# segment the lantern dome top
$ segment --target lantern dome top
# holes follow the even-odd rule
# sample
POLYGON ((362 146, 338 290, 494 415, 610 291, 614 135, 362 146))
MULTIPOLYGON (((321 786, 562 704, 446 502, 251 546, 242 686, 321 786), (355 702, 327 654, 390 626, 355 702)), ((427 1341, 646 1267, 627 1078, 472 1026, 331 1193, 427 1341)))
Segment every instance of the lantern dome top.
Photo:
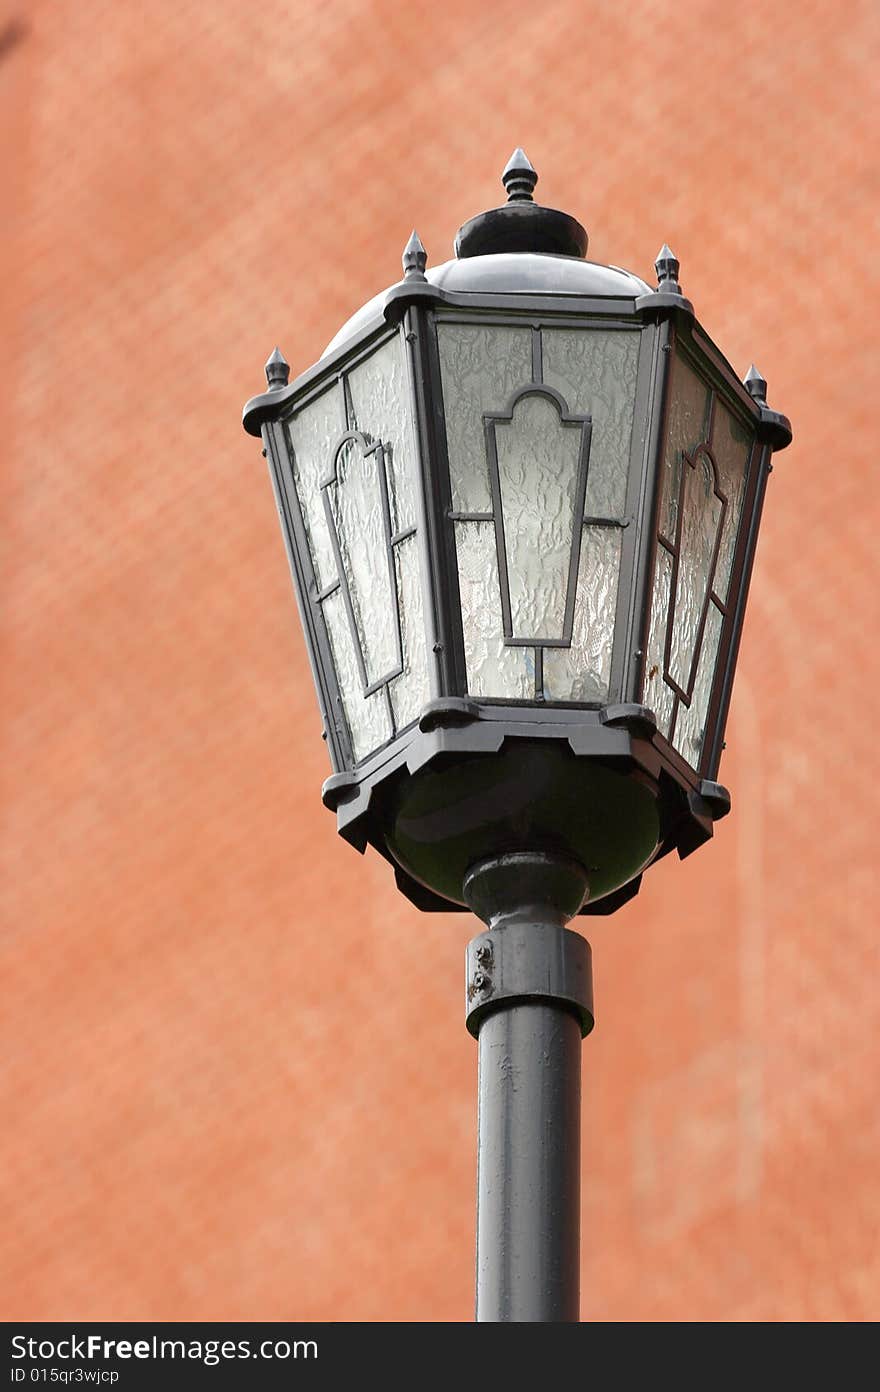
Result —
MULTIPOLYGON (((533 191, 539 177, 522 149, 515 149, 501 176, 508 198, 506 204, 477 215, 461 226, 455 240, 456 258, 427 270, 424 249, 415 231, 404 252, 405 280, 427 283, 448 294, 574 296, 589 298, 638 298, 652 291, 642 279, 624 270, 584 260, 589 239, 581 223, 566 213, 534 203, 533 191)), ((322 356, 329 354, 366 328, 372 319, 382 313, 391 286, 365 304, 337 333, 322 356)))
MULTIPOLYGON (((425 269, 425 278, 428 284, 454 294, 506 295, 515 294, 575 296, 587 298, 619 298, 636 299, 651 292, 651 287, 636 275, 621 268, 586 261, 579 258, 545 253, 508 252, 493 253, 453 260, 425 269)), ((324 351, 324 357, 362 331, 373 318, 381 315, 387 296, 394 287, 388 287, 370 300, 343 325, 324 351)))

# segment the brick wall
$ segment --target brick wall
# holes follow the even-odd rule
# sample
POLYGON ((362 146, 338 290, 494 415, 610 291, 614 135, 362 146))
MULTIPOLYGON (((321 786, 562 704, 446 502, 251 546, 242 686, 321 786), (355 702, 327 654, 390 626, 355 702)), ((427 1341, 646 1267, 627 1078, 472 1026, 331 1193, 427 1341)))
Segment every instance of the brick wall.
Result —
POLYGON ((878 789, 868 713, 878 686, 876 569, 877 187, 875 115, 880 13, 874 1, 780 3, 469 0, 293 0, 285 6, 186 0, 0 0, 0 128, 5 208, 0 224, 0 455, 3 467, 2 750, 3 1201, 10 1210, 0 1227, 6 1318, 469 1319, 472 1306, 476 1050, 461 1021, 464 917, 421 916, 395 894, 387 867, 342 845, 317 797, 326 757, 264 464, 238 417, 276 340, 297 371, 310 363, 349 312, 399 274, 399 252, 415 223, 434 262, 448 258, 457 224, 499 196, 498 174, 514 144, 523 144, 541 173, 539 196, 586 222, 593 256, 647 274, 664 239, 678 252, 686 294, 740 372, 755 358, 796 430, 772 477, 722 772, 735 804, 712 844, 682 865, 666 859, 622 913, 591 924, 599 1025, 585 1047, 584 1314, 608 1320, 865 1320, 880 1314, 877 861, 872 834, 878 789))

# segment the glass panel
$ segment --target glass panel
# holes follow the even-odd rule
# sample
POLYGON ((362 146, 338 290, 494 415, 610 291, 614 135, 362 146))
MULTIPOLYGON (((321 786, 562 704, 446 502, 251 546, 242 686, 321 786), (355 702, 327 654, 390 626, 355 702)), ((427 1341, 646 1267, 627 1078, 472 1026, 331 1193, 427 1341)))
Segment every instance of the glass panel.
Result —
POLYGON ((449 459, 453 511, 489 513, 491 508, 483 413, 505 411, 514 392, 532 381, 531 328, 466 325, 440 322, 437 329, 449 459))
POLYGON ((504 646, 500 589, 497 568, 495 529, 492 522, 457 522, 455 528, 467 674, 468 693, 475 696, 533 700, 535 694, 533 649, 504 646))
POLYGON ((691 672, 699 626, 711 578, 711 570, 723 505, 715 491, 714 467, 704 453, 698 453, 694 467, 684 465, 683 511, 669 670, 669 674, 683 691, 690 692, 691 672))
POLYGON ((374 353, 351 370, 348 380, 353 416, 350 427, 365 434, 371 443, 379 440, 384 444, 388 475, 393 533, 417 525, 416 478, 410 407, 410 393, 401 340, 396 337, 381 345, 374 353))
POLYGON ((426 637, 423 613, 418 547, 416 537, 410 537, 394 547, 398 591, 400 599, 403 647, 403 674, 391 682, 390 687, 396 725, 398 730, 416 719, 428 698, 428 679, 426 637))
POLYGON ((723 619, 720 610, 712 603, 709 607, 691 704, 689 708, 680 702, 673 742, 675 748, 695 770, 699 766, 705 734, 705 725, 709 707, 723 619))
POLYGON ((355 760, 359 761, 391 738, 392 732, 385 689, 379 690, 367 698, 363 697, 363 685, 341 590, 337 590, 323 601, 322 608, 327 627, 346 718, 350 732, 355 760))
POLYGON ((344 400, 341 386, 335 385, 302 409, 287 423, 292 449, 292 472, 310 546, 319 591, 337 580, 335 559, 323 504, 321 485, 328 474, 334 446, 346 431, 344 400))
POLYGON ((665 446, 660 478, 661 496, 659 519, 659 530, 671 542, 675 540, 678 512, 683 452, 694 452, 698 445, 706 441, 706 422, 709 392, 681 355, 676 353, 673 363, 665 446))
POLYGON ((544 653, 544 695, 547 700, 586 702, 604 702, 608 696, 622 534, 620 528, 585 526, 583 534, 575 603, 572 648, 545 648, 544 653))
POLYGON ((721 399, 717 397, 713 424, 711 447, 718 470, 720 491, 727 497, 728 503, 719 555, 714 588, 722 600, 726 602, 745 490, 746 468, 754 436, 752 431, 745 426, 730 412, 721 399))
POLYGON ((341 559, 366 672, 366 684, 371 685, 399 669, 397 619, 397 599, 391 576, 391 560, 387 528, 385 489, 381 448, 365 449, 361 439, 343 445, 336 458, 336 482, 328 485, 326 491, 338 538, 341 559))
POLYGON ((563 638, 583 432, 581 425, 563 425, 556 402, 538 395, 520 398, 511 419, 494 423, 512 624, 511 636, 520 639, 563 638))
POLYGON ((543 377, 545 383, 557 389, 565 399, 571 412, 591 415, 593 419, 586 506, 586 515, 622 519, 624 515, 635 400, 640 333, 594 329, 543 329, 542 334, 543 377))
POLYGON ((674 692, 664 679, 664 651, 671 590, 672 568, 672 555, 658 544, 657 548, 651 607, 649 636, 645 659, 645 674, 642 699, 644 704, 654 712, 659 732, 668 738, 674 702, 674 692))

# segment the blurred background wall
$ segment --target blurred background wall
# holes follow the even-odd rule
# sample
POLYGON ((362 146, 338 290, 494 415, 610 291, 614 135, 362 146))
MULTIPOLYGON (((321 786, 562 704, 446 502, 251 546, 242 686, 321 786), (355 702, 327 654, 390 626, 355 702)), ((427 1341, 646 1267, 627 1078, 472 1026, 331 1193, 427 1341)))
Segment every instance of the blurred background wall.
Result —
POLYGON ((326 755, 265 465, 239 419, 276 341, 300 372, 356 306, 400 275, 400 251, 415 224, 434 262, 447 260, 458 224, 503 197, 498 174, 517 143, 540 170, 539 199, 577 214, 591 231, 591 255, 647 275, 664 239, 681 258, 684 291, 740 373, 755 359, 796 431, 771 480, 722 772, 735 806, 711 844, 681 866, 671 857, 647 875, 641 895, 612 919, 591 921, 599 1025, 585 1047, 583 1315, 602 1320, 863 1320, 880 1316, 876 760, 870 711, 877 694, 878 73, 880 12, 875 0, 766 4, 765 0, 530 0, 297 0, 255 8, 248 0, 0 0, 2 609, 3 1196, 1 1301, 6 1318, 462 1320, 472 1314, 476 1049, 462 1022, 462 957, 472 927, 463 916, 421 916, 395 892, 386 864, 348 849, 318 799, 326 755))

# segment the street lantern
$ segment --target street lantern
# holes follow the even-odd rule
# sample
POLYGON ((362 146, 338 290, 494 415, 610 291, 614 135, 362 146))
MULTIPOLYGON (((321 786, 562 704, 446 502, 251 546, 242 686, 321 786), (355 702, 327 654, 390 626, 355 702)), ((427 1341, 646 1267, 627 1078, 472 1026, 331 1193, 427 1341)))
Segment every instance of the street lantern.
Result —
POLYGON ((392 864, 399 889, 423 911, 473 909, 488 926, 467 951, 466 1017, 481 1046, 478 1319, 577 1319, 577 1132, 580 1038, 593 1025, 589 947, 564 925, 574 916, 613 912, 636 893, 644 870, 673 848, 685 857, 708 839, 731 799, 716 779, 771 453, 791 442, 790 423, 766 404, 766 384, 753 367, 742 383, 698 322, 678 283, 679 263, 667 246, 657 256, 655 288, 626 271, 585 261, 588 235, 574 217, 534 203, 535 170, 518 149, 502 174, 509 201, 466 222, 456 237, 456 258, 431 270, 415 232, 404 249, 404 279, 366 304, 337 334, 319 361, 288 385, 288 366, 276 348, 266 367, 268 390, 245 406, 244 429, 264 440, 334 770, 322 790, 342 835, 362 852, 370 844, 392 864), (504 1056, 525 1070, 518 1090, 504 1083, 504 1056), (510 1148, 510 1124, 535 1143, 510 1148), (553 1088, 539 1077, 541 1058, 552 1060, 553 1088))

